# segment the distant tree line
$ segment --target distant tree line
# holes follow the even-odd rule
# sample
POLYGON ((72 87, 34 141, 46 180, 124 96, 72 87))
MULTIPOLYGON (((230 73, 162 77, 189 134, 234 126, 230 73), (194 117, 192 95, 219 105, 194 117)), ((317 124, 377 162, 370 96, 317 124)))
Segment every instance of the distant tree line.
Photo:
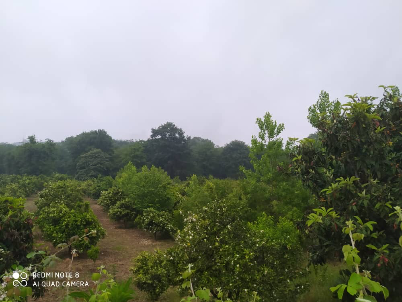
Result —
POLYGON ((115 176, 117 172, 129 162, 139 168, 145 165, 149 167, 153 165, 162 168, 172 177, 183 179, 194 174, 205 176, 213 176, 217 178, 237 178, 241 176, 239 166, 244 166, 247 170, 251 168, 249 157, 249 146, 241 141, 235 140, 222 147, 215 145, 211 140, 198 137, 193 137, 186 136, 184 131, 173 123, 168 122, 152 130, 150 137, 146 140, 115 140, 104 130, 94 130, 69 137, 61 142, 55 142, 49 139, 43 142, 38 142, 34 135, 29 137, 27 142, 18 146, 6 143, 0 143, 0 174, 50 175, 56 172, 73 176, 78 179, 85 180, 100 175, 105 176, 109 175, 115 176))

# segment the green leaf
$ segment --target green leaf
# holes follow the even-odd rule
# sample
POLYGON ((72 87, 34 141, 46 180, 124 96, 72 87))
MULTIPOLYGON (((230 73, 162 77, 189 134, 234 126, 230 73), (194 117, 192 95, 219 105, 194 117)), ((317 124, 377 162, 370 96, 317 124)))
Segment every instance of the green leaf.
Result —
POLYGON ((39 251, 37 252, 31 252, 27 254, 26 258, 30 259, 31 258, 35 256, 36 255, 42 255, 47 253, 43 251, 39 251))
POLYGON ((369 244, 365 246, 367 246, 367 247, 372 249, 375 250, 379 250, 373 245, 369 244))
POLYGON ((358 233, 354 233, 352 236, 352 238, 356 241, 358 241, 363 240, 364 236, 364 234, 358 233))
POLYGON ((27 254, 26 258, 30 259, 31 258, 36 254, 35 252, 31 252, 27 254))
POLYGON ((363 224, 363 222, 360 217, 356 216, 354 216, 358 221, 362 226, 363 224))
POLYGON ((333 292, 337 291, 342 285, 343 284, 340 284, 335 287, 330 287, 330 290, 333 292))
POLYGON ((182 275, 183 279, 187 279, 188 277, 192 275, 192 271, 185 271, 182 275))
POLYGON ((372 221, 370 221, 364 224, 364 226, 367 226, 372 232, 373 230, 373 226, 372 225, 377 223, 373 221, 372 221))
POLYGON ((184 283, 183 281, 182 288, 184 288, 190 287, 190 281, 185 281, 184 283))
POLYGON ((357 294, 357 290, 355 288, 351 286, 347 286, 347 292, 351 295, 353 296, 357 294))
POLYGON ((339 288, 337 293, 338 295, 338 299, 342 300, 345 288, 348 287, 344 284, 342 284, 340 288, 339 288))
POLYGON ((348 284, 350 286, 354 286, 352 285, 356 284, 360 283, 362 279, 360 275, 356 273, 352 273, 349 279, 348 284))
POLYGON ((353 256, 350 254, 348 254, 345 260, 348 265, 353 265, 353 256))
POLYGON ((354 260, 356 264, 360 264, 361 262, 361 258, 356 254, 352 255, 354 256, 354 260))
POLYGON ((99 274, 101 273, 93 273, 92 276, 92 280, 94 281, 98 281, 99 280, 101 275, 99 274))
POLYGON ((209 289, 204 289, 206 290, 197 290, 195 293, 195 295, 201 299, 205 300, 206 301, 210 301, 210 293, 209 289))
POLYGON ((382 285, 383 295, 384 293, 384 297, 386 300, 389 296, 389 292, 387 288, 383 286, 382 285))

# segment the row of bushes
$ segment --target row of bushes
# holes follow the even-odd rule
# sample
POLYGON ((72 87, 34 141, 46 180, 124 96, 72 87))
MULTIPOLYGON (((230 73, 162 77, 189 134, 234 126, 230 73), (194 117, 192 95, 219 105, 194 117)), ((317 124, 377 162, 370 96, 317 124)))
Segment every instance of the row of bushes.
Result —
POLYGON ((118 173, 113 187, 101 193, 98 203, 103 206, 112 219, 137 226, 156 234, 161 233, 170 234, 177 242, 176 246, 164 252, 158 251, 154 253, 145 252, 136 258, 132 269, 137 287, 148 293, 151 299, 155 300, 171 286, 181 285, 186 280, 180 277, 189 265, 193 266, 191 279, 194 287, 211 289, 211 294, 217 298, 220 292, 233 301, 248 299, 258 291, 258 295, 265 301, 270 301, 278 297, 284 300, 303 292, 307 287, 302 281, 304 273, 303 267, 302 238, 294 223, 287 219, 258 214, 258 208, 248 201, 244 188, 246 180, 223 180, 193 176, 184 182, 175 182, 161 169, 144 167, 138 171, 132 164, 128 164, 118 173))
POLYGON ((126 225, 135 225, 153 233, 156 239, 157 233, 168 234, 172 236, 176 233, 177 227, 173 223, 173 210, 175 203, 175 194, 177 189, 174 185, 170 177, 162 169, 154 167, 148 168, 145 166, 138 172, 136 167, 129 163, 118 174, 115 181, 115 186, 106 191, 102 192, 98 202, 102 205, 112 219, 117 221, 121 221, 126 225))
POLYGON ((18 198, 24 198, 36 193, 44 188, 44 184, 50 179, 45 176, 29 176, 23 175, 25 176, 15 175, 0 175, 0 195, 13 197, 18 198))

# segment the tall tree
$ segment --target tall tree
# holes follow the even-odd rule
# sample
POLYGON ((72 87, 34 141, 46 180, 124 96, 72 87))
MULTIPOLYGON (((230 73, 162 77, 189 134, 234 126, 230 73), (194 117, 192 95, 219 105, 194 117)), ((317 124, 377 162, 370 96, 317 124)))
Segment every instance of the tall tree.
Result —
POLYGON ((223 147, 221 155, 222 171, 222 176, 230 178, 238 178, 244 174, 240 170, 240 166, 244 166, 246 169, 250 169, 251 167, 249 156, 250 150, 249 146, 242 141, 234 140, 223 147))
POLYGON ((98 149, 110 155, 114 154, 113 153, 113 140, 111 136, 103 129, 98 129, 100 130, 95 130, 87 132, 84 132, 74 137, 70 137, 65 140, 73 160, 76 161, 79 156, 83 154, 88 152, 93 149, 98 149))
POLYGON ((214 143, 210 140, 198 137, 194 137, 189 140, 189 145, 191 150, 192 158, 192 173, 197 175, 206 176, 211 175, 215 177, 220 177, 219 164, 220 149, 216 147, 214 143))
POLYGON ((98 130, 93 130, 88 132, 84 132, 74 137, 69 137, 62 143, 66 145, 71 157, 71 163, 68 167, 67 170, 73 175, 77 173, 76 170, 79 158, 81 155, 85 154, 94 149, 98 149, 112 157, 114 151, 113 146, 113 140, 111 136, 103 129, 98 130))
POLYGON ((15 155, 17 170, 19 174, 40 175, 48 175, 54 172, 55 170, 56 149, 54 141, 48 139, 44 142, 38 142, 34 135, 28 137, 28 142, 22 145, 15 148, 15 155))
POLYGON ((11 174, 12 172, 10 169, 9 164, 11 155, 16 146, 12 145, 13 144, 0 143, 0 174, 11 174))
POLYGON ((136 167, 140 168, 147 164, 147 159, 144 150, 146 141, 140 141, 130 142, 129 144, 125 144, 115 150, 113 158, 113 173, 116 173, 130 162, 136 167))
POLYGON ((183 180, 188 174, 188 170, 190 155, 190 149, 188 143, 188 138, 184 135, 184 131, 173 123, 168 122, 155 129, 151 129, 151 135, 146 146, 146 153, 150 163, 155 166, 160 167, 164 170, 172 177, 178 176, 183 180))
POLYGON ((105 176, 109 174, 111 165, 110 162, 110 156, 106 153, 98 149, 94 149, 80 156, 78 159, 76 171, 76 178, 80 180, 86 180, 92 178, 98 177, 100 175, 105 176))

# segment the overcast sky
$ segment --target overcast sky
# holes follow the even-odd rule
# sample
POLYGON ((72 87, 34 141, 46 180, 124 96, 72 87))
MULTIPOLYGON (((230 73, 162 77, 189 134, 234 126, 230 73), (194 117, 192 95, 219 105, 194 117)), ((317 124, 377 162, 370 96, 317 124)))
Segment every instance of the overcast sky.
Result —
POLYGON ((115 139, 147 139, 152 129, 170 120, 183 129, 187 135, 208 138, 220 146, 237 139, 250 143, 251 137, 259 132, 254 120, 269 111, 277 121, 285 123, 284 137, 305 137, 313 131, 307 120, 308 107, 315 103, 321 90, 329 91, 331 100, 337 98, 344 103, 344 94, 353 94, 381 96, 382 92, 378 85, 402 85, 402 1, 333 1, 311 0, 278 1, 234 0, 170 1, 166 0, 66 1, 42 0, 26 1, 2 0, 0 6, 0 142, 16 142, 34 133, 41 140, 50 138, 56 141, 94 129, 104 129, 115 139))

